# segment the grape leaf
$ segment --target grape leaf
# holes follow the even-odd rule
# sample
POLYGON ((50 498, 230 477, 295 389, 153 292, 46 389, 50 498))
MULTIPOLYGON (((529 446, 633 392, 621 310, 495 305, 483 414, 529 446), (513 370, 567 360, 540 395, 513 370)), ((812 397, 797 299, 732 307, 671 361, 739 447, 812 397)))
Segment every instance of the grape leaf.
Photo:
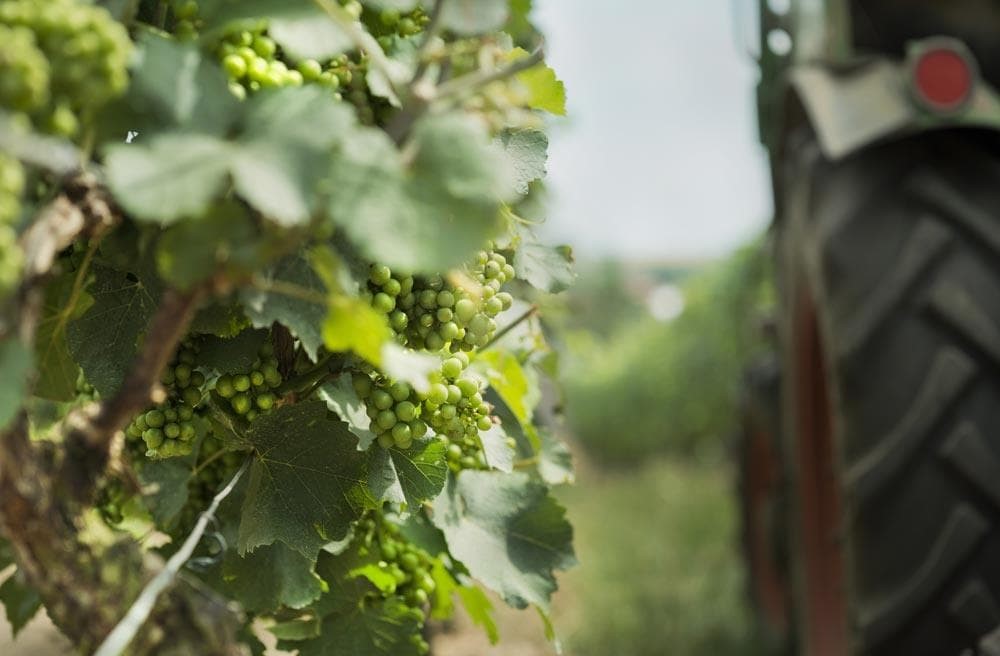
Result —
POLYGON ((457 592, 462 604, 473 623, 482 627, 486 633, 491 644, 496 644, 499 639, 498 628, 492 614, 494 609, 492 604, 487 596, 478 586, 459 586, 457 592))
POLYGON ((179 222, 171 226, 161 235, 156 247, 156 263, 161 277, 176 287, 186 289, 210 277, 222 268, 231 273, 248 273, 257 262, 256 235, 253 222, 244 206, 234 201, 228 201, 213 206, 205 216, 179 222))
POLYGON ((283 49, 285 53, 289 55, 295 60, 306 59, 327 60, 353 47, 353 41, 340 25, 334 22, 314 5, 297 14, 288 13, 275 17, 270 21, 268 32, 283 49))
POLYGON ((485 372, 492 388, 504 401, 522 425, 530 424, 534 409, 541 397, 537 377, 532 370, 524 368, 513 353, 497 350, 487 350, 477 360, 487 366, 485 372))
POLYGON ((329 311, 322 323, 323 342, 329 350, 336 352, 353 352, 373 364, 378 365, 382 363, 383 347, 391 338, 391 332, 384 316, 377 313, 370 304, 362 299, 334 293, 329 300, 329 311))
POLYGON ((117 200, 138 220, 171 223, 183 217, 203 215, 211 202, 221 191, 227 179, 229 163, 232 153, 227 143, 214 137, 196 134, 172 134, 155 137, 148 145, 122 144, 109 148, 106 162, 108 183, 117 200))
MULTIPOLYGON (((525 87, 528 93, 528 106, 534 109, 542 110, 555 115, 564 116, 566 112, 566 96, 564 83, 558 79, 554 70, 543 63, 541 63, 517 74, 516 80, 525 87)), ((508 60, 515 60, 528 56, 528 52, 521 48, 514 48, 507 56, 508 60)))
POLYGON ((345 612, 329 616, 323 620, 319 637, 312 640, 288 643, 279 643, 279 648, 289 648, 298 649, 299 656, 421 656, 421 652, 411 638, 418 634, 423 621, 423 614, 421 610, 408 607, 401 599, 394 597, 368 604, 355 604, 345 612))
POLYGON ((454 603, 452 599, 452 595, 458 587, 457 582, 439 558, 435 558, 429 573, 436 584, 431 599, 431 619, 449 619, 454 614, 454 603))
POLYGON ((438 355, 411 350, 390 341, 385 343, 382 352, 382 369, 384 373, 394 380, 406 382, 419 393, 426 393, 430 388, 430 376, 441 369, 442 361, 438 355))
POLYGON ((246 439, 255 448, 256 456, 249 473, 249 481, 239 529, 238 548, 243 553, 279 540, 305 556, 311 557, 327 542, 341 538, 348 532, 351 523, 374 504, 367 492, 363 473, 368 455, 358 450, 356 440, 342 421, 328 418, 326 404, 317 399, 293 405, 286 405, 256 419, 246 432, 246 439))
POLYGON ((527 194, 529 190, 529 183, 544 177, 546 173, 546 167, 548 140, 543 132, 533 129, 518 129, 516 130, 504 130, 497 138, 496 142, 504 152, 515 175, 515 190, 521 194, 527 194))
POLYGON ((334 160, 331 178, 336 183, 336 193, 331 194, 328 208, 331 218, 345 229, 352 241, 372 259, 402 271, 421 272, 442 271, 459 264, 483 244, 496 229, 500 201, 513 187, 513 173, 501 152, 489 143, 483 128, 467 117, 447 114, 427 117, 415 124, 412 135, 412 156, 406 163, 386 135, 379 130, 359 130, 343 143, 334 160))
POLYGON ((130 112, 115 119, 128 121, 117 126, 123 136, 125 129, 138 130, 141 139, 157 132, 179 127, 191 131, 214 135, 224 135, 240 116, 240 102, 228 91, 226 76, 217 64, 203 58, 196 45, 184 43, 147 31, 140 34, 130 87, 122 102, 130 112))
POLYGON ((35 356, 37 376, 33 392, 37 396, 51 400, 64 401, 72 400, 75 396, 79 367, 73 360, 67 344, 66 331, 70 321, 81 316, 93 302, 92 296, 81 290, 73 302, 73 291, 76 281, 76 272, 67 271, 52 280, 45 289, 42 311, 35 337, 35 356))
POLYGON ((32 354, 19 339, 9 337, 0 341, 0 378, 3 382, 0 386, 0 429, 4 428, 14 419, 22 405, 28 386, 28 378, 32 369, 32 354))
POLYGON ((541 440, 541 450, 537 469, 543 480, 551 485, 572 484, 575 479, 571 452, 565 443, 546 430, 538 430, 541 440))
POLYGON ((292 608, 302 608, 318 598, 322 592, 322 581, 313 570, 315 561, 279 542, 269 545, 261 546, 242 556, 232 550, 228 551, 222 565, 222 574, 225 588, 248 612, 265 612, 274 610, 281 606, 292 608))
POLYGON ((358 396, 353 386, 350 374, 342 374, 335 380, 320 387, 318 391, 318 397, 326 403, 329 409, 337 413, 340 418, 347 424, 350 430, 358 439, 358 450, 368 450, 376 436, 370 430, 371 421, 367 414, 365 404, 358 396))
POLYGON ((300 342, 310 357, 315 361, 318 355, 318 349, 323 343, 322 325, 327 314, 326 297, 326 289, 308 261, 299 255, 293 255, 282 259, 259 275, 263 283, 260 288, 246 288, 240 295, 247 315, 255 327, 269 328, 274 321, 285 325, 300 342))
POLYGON ((299 641, 317 637, 320 635, 320 623, 316 617, 312 616, 308 616, 274 624, 267 628, 268 632, 280 640, 291 641, 299 641))
POLYGON ((144 490, 145 502, 157 524, 163 526, 168 526, 188 501, 188 482, 191 476, 191 464, 183 459, 173 459, 147 460, 139 470, 139 478, 144 490))
POLYGON ((16 575, 7 579, 0 587, 0 604, 5 610, 8 621, 12 628, 12 632, 15 637, 26 624, 35 616, 42 606, 41 599, 35 590, 20 582, 16 575))
POLYGON ((444 26, 461 35, 472 35, 499 30, 506 22, 509 14, 508 0, 449 0, 443 7, 441 19, 444 26))
POLYGON ((213 369, 221 374, 233 374, 250 371, 254 362, 258 357, 258 353, 267 336, 267 330, 244 330, 233 338, 223 338, 212 335, 204 336, 197 340, 199 365, 213 369))
POLYGON ((513 264, 517 277, 526 281, 537 289, 550 293, 558 293, 567 289, 575 282, 576 276, 573 266, 572 251, 567 247, 549 247, 538 243, 533 234, 525 230, 520 233, 521 243, 515 255, 513 264))
POLYGON ((370 448, 371 458, 368 471, 368 485, 374 497, 379 500, 407 504, 411 509, 418 507, 420 503, 436 496, 444 486, 448 471, 445 457, 446 445, 438 439, 425 438, 413 441, 412 447, 405 450, 397 448, 370 448))
POLYGON ((70 322, 67 328, 67 343, 74 360, 81 365, 88 382, 93 385, 102 396, 108 397, 115 393, 121 384, 136 353, 139 336, 143 333, 156 307, 159 290, 135 275, 97 264, 93 265, 94 279, 88 290, 94 302, 82 316, 70 322))
POLYGON ((508 437, 500 424, 494 424, 489 430, 478 433, 483 450, 487 465, 492 468, 504 472, 509 472, 513 471, 514 450, 507 444, 508 437))
POLYGON ((572 542, 572 528, 566 520, 564 508, 550 496, 544 484, 519 471, 509 474, 468 470, 455 477, 450 477, 444 491, 433 503, 433 521, 444 533, 451 553, 466 566, 470 574, 501 595, 508 604, 521 609, 531 604, 548 609, 548 600, 557 587, 553 570, 567 568, 575 564, 572 542))

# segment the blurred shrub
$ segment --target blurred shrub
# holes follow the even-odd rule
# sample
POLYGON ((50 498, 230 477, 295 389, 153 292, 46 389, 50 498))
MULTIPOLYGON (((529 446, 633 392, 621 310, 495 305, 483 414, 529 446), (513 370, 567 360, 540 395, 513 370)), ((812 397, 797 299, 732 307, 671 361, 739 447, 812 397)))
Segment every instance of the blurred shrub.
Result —
POLYGON ((714 655, 745 656, 764 653, 755 645, 753 623, 745 602, 743 575, 736 548, 736 509, 726 469, 653 459, 628 475, 618 474, 562 490, 560 495, 574 518, 581 567, 567 577, 567 593, 573 601, 572 621, 567 621, 569 652, 577 656, 701 656, 714 655))
MULTIPOLYGON (((621 325, 609 338, 587 331, 575 331, 566 336, 565 386, 569 424, 577 440, 594 456, 606 462, 629 463, 659 452, 710 457, 721 453, 723 439, 734 427, 738 389, 742 366, 765 341, 760 322, 771 299, 770 270, 762 240, 758 240, 688 279, 684 286, 685 308, 679 317, 665 324, 643 315, 621 325)), ((624 295, 623 290, 603 290, 604 299, 624 295)))

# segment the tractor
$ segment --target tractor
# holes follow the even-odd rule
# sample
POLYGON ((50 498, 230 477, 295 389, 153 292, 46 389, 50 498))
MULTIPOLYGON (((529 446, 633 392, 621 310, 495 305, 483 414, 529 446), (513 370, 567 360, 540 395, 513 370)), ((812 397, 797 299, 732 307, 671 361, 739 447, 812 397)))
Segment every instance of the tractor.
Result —
POLYGON ((774 356, 751 367, 745 381, 740 477, 749 586, 762 624, 781 653, 809 656, 959 656, 1000 654, 1000 0, 759 0, 758 111, 761 140, 769 155, 775 211, 771 243, 779 302, 774 320, 774 356))

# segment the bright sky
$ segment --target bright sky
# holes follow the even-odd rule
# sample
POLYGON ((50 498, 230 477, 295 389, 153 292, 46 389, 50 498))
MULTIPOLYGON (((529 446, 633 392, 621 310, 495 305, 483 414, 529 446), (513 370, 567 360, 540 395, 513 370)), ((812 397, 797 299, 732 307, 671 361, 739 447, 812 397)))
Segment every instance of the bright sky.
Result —
POLYGON ((536 0, 534 18, 547 35, 547 59, 567 85, 569 118, 554 126, 551 136, 548 181, 554 197, 543 237, 572 244, 580 255, 672 259, 698 258, 721 255, 761 229, 769 220, 771 208, 764 150, 758 145, 754 107, 755 65, 736 43, 731 6, 742 3, 752 12, 755 3, 744 0, 627 0, 536 0))

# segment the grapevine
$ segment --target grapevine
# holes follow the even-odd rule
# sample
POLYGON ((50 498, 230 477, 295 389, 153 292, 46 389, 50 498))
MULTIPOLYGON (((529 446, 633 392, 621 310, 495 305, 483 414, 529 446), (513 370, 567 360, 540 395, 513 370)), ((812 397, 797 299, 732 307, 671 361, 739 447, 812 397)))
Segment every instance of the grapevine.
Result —
POLYGON ((0 141, 0 373, 10 385, 0 401, 0 570, 14 563, 18 574, 0 593, 30 591, 81 652, 230 655, 256 644, 250 625, 272 632, 281 648, 309 654, 421 655, 430 649, 423 629, 464 602, 490 626, 486 588, 517 608, 533 606, 546 617, 557 573, 573 564, 572 528, 549 488, 573 478, 567 453, 535 413, 553 359, 535 309, 573 277, 569 250, 541 245, 517 214, 543 182, 546 144, 542 112, 562 114, 563 87, 531 42, 522 51, 503 34, 509 19, 538 41, 523 12, 497 0, 481 15, 452 2, 152 0, 134 3, 0 0, 0 119, 20 132, 0 141))

